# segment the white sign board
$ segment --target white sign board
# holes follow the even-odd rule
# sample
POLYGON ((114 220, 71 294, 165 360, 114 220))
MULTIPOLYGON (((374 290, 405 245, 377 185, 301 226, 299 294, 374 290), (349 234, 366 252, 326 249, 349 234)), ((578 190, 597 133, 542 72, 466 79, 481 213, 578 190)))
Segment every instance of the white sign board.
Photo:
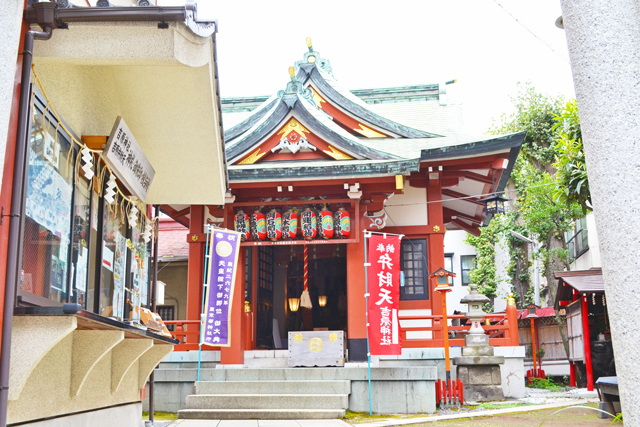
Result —
POLYGON ((122 118, 118 117, 113 128, 104 151, 104 157, 107 163, 129 190, 143 202, 145 202, 149 188, 153 179, 155 172, 130 130, 122 118))

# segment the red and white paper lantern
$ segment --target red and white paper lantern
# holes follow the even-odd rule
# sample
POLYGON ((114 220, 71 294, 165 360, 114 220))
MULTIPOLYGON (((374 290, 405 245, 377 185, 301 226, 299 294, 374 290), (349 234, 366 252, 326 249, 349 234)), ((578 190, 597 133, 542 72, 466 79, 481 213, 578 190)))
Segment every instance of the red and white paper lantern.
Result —
POLYGON ((316 239, 317 234, 317 218, 315 212, 308 207, 301 213, 301 225, 303 237, 308 240, 316 239))
POLYGON ((262 213, 257 208, 251 216, 251 233, 254 240, 263 240, 267 237, 266 228, 266 216, 262 213))
POLYGON ((334 223, 332 214, 325 205, 319 213, 318 224, 317 223, 318 233, 319 237, 326 239, 331 239, 334 234, 334 223))
POLYGON ((235 231, 240 233, 242 241, 246 241, 250 235, 250 223, 249 216, 245 214, 243 210, 239 210, 234 218, 234 227, 235 231))
POLYGON ((334 230, 336 238, 349 238, 350 234, 350 216, 348 212, 341 206, 338 211, 335 212, 334 217, 334 230))
POLYGON ((266 216, 266 220, 267 236, 269 240, 276 241, 282 237, 282 217, 280 213, 276 209, 272 209, 266 216))
POLYGON ((295 239, 297 234, 298 220, 297 213, 292 210, 294 209, 289 209, 282 215, 282 239, 295 239))

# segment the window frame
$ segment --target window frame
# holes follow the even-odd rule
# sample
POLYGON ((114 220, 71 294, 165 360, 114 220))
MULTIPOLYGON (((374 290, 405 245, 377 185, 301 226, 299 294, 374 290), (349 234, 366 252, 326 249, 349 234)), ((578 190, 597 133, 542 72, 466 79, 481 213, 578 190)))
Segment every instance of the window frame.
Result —
MULTIPOLYGON (((444 268, 445 270, 455 274, 454 269, 454 253, 445 253, 444 259, 445 257, 444 268), (447 268, 448 266, 447 260, 448 258, 451 260, 449 264, 450 268, 451 269, 447 268)), ((454 286, 455 284, 455 277, 451 277, 450 279, 451 281, 450 286, 454 286)))
MULTIPOLYGON (((423 238, 417 238, 415 239, 402 239, 401 243, 400 258, 400 266, 405 278, 405 285, 400 287, 400 301, 430 300, 430 292, 428 275, 429 273, 427 268, 428 264, 428 250, 427 239, 423 238), (422 270, 422 277, 423 281, 422 285, 411 285, 411 287, 423 287, 423 292, 418 294, 414 292, 413 294, 405 293, 408 287, 406 283, 408 279, 407 270, 405 267, 405 258, 406 254, 404 249, 406 241, 411 244, 412 254, 418 253, 422 254, 422 268, 417 268, 411 267, 410 270, 422 270), (415 251, 416 243, 421 246, 422 250, 420 251, 415 251)), ((415 276, 411 277, 415 279, 415 276)))
POLYGON ((589 250, 588 234, 588 230, 586 216, 574 220, 573 230, 565 233, 566 246, 569 252, 569 258, 571 262, 573 262, 589 250))
POLYGON ((470 278, 465 284, 464 273, 466 272, 470 272, 475 267, 475 263, 473 267, 464 269, 464 261, 469 258, 475 261, 476 255, 461 255, 460 258, 460 275, 461 285, 463 286, 467 286, 472 283, 471 282, 470 278))

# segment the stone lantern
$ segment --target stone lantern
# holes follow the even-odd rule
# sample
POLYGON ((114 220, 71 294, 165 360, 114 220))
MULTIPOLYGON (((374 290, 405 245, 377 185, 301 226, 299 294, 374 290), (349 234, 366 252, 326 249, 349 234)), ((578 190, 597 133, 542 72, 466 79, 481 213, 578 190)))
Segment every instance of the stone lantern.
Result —
POLYGON ((494 349, 489 343, 489 336, 485 334, 481 324, 485 314, 482 310, 482 304, 490 302, 489 298, 479 293, 475 284, 471 284, 469 294, 459 302, 469 305, 467 315, 472 324, 465 339, 465 345, 462 349, 462 355, 453 359, 456 368, 457 378, 462 380, 463 384, 465 400, 471 402, 503 400, 504 396, 501 384, 501 374, 500 365, 504 363, 504 356, 494 356, 494 349))

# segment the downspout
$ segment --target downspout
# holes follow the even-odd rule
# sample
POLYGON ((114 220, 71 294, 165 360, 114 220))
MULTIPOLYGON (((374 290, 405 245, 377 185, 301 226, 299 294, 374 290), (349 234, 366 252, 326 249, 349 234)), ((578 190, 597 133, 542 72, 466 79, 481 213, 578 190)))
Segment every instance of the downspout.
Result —
POLYGON ((14 169, 13 174, 7 257, 4 298, 2 335, 0 361, 0 426, 6 427, 9 386, 10 361, 13 315, 18 283, 19 257, 23 206, 22 207, 27 155, 27 137, 29 129, 29 116, 33 51, 35 40, 47 40, 51 38, 53 25, 54 9, 58 6, 54 3, 34 3, 33 7, 37 14, 38 22, 44 31, 28 30, 25 35, 19 100, 14 169))
MULTIPOLYGON (((153 253, 153 275, 152 288, 150 294, 151 302, 150 306, 153 313, 157 313, 157 293, 158 271, 158 251, 159 249, 158 245, 159 239, 159 223, 158 225, 158 229, 155 234, 153 253)), ((154 401, 155 367, 149 378, 149 405, 148 409, 149 413, 149 420, 152 424, 154 421, 154 401)), ((158 205, 154 205, 154 217, 158 218, 160 210, 158 205)))

